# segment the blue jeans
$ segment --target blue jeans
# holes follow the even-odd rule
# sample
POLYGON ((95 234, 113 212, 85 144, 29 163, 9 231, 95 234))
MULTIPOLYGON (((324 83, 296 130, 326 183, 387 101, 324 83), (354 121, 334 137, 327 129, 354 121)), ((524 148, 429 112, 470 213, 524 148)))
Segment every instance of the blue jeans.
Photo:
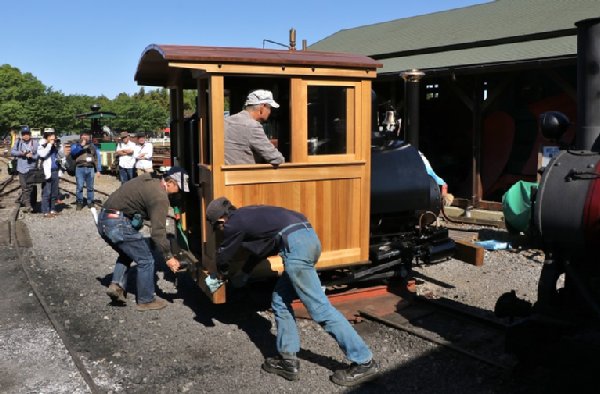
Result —
POLYGON ((75 175, 76 177, 76 204, 83 204, 83 187, 85 182, 87 190, 87 204, 92 204, 94 200, 94 183, 95 169, 92 167, 77 167, 75 175))
POLYGON ((55 211, 55 204, 58 197, 59 189, 59 183, 58 170, 51 170, 51 178, 47 179, 43 186, 42 192, 41 211, 43 213, 48 213, 51 211, 55 211))
POLYGON ((119 176, 121 183, 122 184, 132 179, 136 176, 136 173, 134 168, 124 168, 119 166, 119 176))
POLYGON ((343 352, 351 362, 359 363, 366 363, 372 359, 372 354, 369 348, 344 316, 332 306, 321 287, 320 280, 314 267, 321 253, 321 245, 317 235, 312 228, 302 228, 288 235, 288 248, 283 248, 280 252, 284 262, 284 272, 277 282, 272 297, 272 306, 275 316, 277 328, 277 350, 281 353, 297 353, 300 349, 300 341, 294 315, 291 304, 296 295, 304 304, 313 320, 323 327, 338 343, 343 352))
POLYGON ((136 280, 137 294, 137 300, 138 304, 150 303, 154 300, 155 287, 154 278, 154 258, 151 252, 149 245, 141 234, 131 226, 130 220, 124 217, 116 218, 108 218, 105 214, 101 212, 98 221, 98 231, 100 235, 118 254, 113 273, 111 282, 117 284, 126 291, 127 285, 127 277, 130 266, 134 260, 137 264, 137 276, 136 280))

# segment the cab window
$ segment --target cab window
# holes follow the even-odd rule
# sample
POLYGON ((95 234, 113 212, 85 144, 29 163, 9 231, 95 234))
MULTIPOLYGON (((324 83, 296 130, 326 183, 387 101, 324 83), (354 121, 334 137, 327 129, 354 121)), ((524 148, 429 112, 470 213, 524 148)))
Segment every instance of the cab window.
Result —
POLYGON ((352 153, 351 144, 354 132, 354 117, 353 113, 354 99, 354 88, 346 86, 309 86, 307 88, 307 135, 308 141, 307 152, 309 156, 320 155, 331 155, 352 153))

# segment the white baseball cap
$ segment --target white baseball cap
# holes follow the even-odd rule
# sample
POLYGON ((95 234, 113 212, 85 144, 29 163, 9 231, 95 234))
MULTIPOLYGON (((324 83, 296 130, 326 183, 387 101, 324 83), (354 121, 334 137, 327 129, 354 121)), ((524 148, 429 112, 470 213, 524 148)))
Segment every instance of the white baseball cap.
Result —
POLYGON ((253 91, 248 95, 244 106, 256 105, 263 104, 267 104, 274 108, 279 108, 279 104, 274 100, 272 92, 268 90, 259 89, 253 91))
POLYGON ((177 184, 180 190, 184 192, 189 192, 188 180, 188 176, 186 172, 182 168, 178 167, 172 167, 165 173, 164 177, 174 180, 177 184))

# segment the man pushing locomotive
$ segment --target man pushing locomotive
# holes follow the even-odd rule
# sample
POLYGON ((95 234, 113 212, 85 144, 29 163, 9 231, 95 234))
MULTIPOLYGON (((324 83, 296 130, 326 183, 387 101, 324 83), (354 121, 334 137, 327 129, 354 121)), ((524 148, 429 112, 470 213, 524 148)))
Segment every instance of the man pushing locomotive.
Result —
POLYGON ((344 316, 333 307, 322 289, 315 267, 321 253, 321 243, 311 224, 303 214, 280 207, 263 205, 256 205, 237 208, 225 196, 214 200, 208 205, 206 215, 208 220, 215 230, 223 232, 223 240, 218 249, 216 257, 217 269, 222 275, 227 276, 230 262, 240 248, 246 249, 251 255, 242 269, 242 273, 249 274, 259 260, 278 254, 282 257, 284 264, 284 271, 276 283, 272 296, 272 305, 277 327, 277 337, 276 344, 279 356, 266 358, 262 366, 265 371, 281 376, 289 380, 297 380, 299 376, 299 362, 296 355, 300 350, 300 341, 291 305, 296 296, 302 301, 313 319, 318 323, 335 339, 346 356, 352 363, 348 368, 336 371, 330 378, 334 383, 345 386, 352 386, 375 378, 378 372, 378 367, 369 348, 344 316))
POLYGON ((103 206, 98 218, 98 232, 102 237, 118 254, 111 280, 107 293, 114 303, 126 304, 127 273, 133 261, 137 262, 137 310, 142 311, 163 309, 166 305, 166 301, 154 297, 154 258, 149 246, 139 230, 142 226, 144 218, 150 220, 152 225, 152 241, 162 253, 169 268, 174 271, 178 270, 180 263, 172 254, 165 226, 169 205, 168 195, 188 191, 187 176, 183 170, 177 167, 173 167, 161 177, 145 174, 125 183, 110 196, 103 206))

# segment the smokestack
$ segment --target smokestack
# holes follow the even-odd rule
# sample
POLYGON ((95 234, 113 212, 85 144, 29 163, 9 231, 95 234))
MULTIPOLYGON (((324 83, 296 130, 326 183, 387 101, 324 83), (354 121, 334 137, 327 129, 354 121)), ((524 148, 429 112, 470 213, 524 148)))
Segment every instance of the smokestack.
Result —
POLYGON ((600 18, 593 18, 580 21, 576 23, 577 29, 577 129, 575 145, 576 149, 600 152, 600 34, 600 18))
POLYGON ((296 30, 293 28, 291 28, 289 32, 289 49, 293 51, 297 50, 296 49, 296 30))
POLYGON ((414 69, 409 71, 405 71, 400 74, 404 80, 405 90, 404 94, 405 104, 405 113, 403 121, 405 126, 405 137, 406 141, 416 148, 418 149, 419 143, 419 122, 420 90, 420 79, 425 75, 424 72, 414 69))

